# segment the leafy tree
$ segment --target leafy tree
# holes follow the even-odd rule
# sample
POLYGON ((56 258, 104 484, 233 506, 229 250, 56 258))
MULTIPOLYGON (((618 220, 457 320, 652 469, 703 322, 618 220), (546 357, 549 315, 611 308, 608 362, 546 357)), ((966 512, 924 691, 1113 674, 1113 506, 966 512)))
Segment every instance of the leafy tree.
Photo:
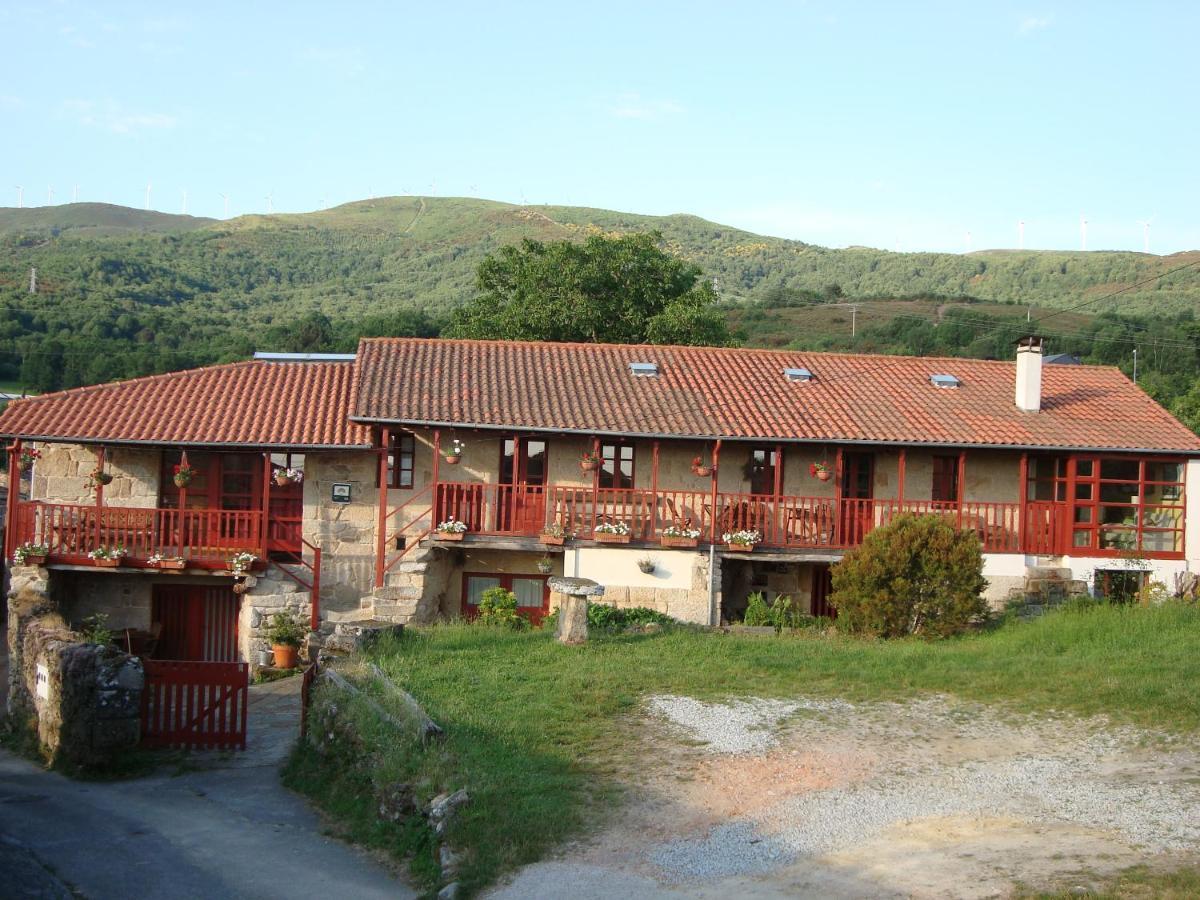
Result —
POLYGON ((944 637, 963 631, 970 622, 986 615, 986 604, 981 595, 987 581, 982 576, 981 543, 974 531, 955 528, 942 516, 905 514, 870 532, 859 547, 851 551, 832 569, 833 589, 831 600, 838 610, 838 626, 851 632, 891 638, 906 635, 944 637))
POLYGON ((696 267, 665 252, 659 233, 642 233, 615 237, 593 236, 582 243, 566 241, 546 243, 527 239, 518 247, 506 247, 483 261, 477 271, 478 296, 455 312, 446 334, 456 337, 532 340, 635 343, 729 344, 730 337, 723 315, 713 306, 717 296, 711 282, 696 267))

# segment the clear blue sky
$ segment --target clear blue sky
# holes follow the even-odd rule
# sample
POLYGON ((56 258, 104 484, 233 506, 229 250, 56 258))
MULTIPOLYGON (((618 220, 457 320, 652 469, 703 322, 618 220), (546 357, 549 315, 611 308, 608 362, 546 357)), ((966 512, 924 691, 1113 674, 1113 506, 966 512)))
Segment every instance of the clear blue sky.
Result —
POLYGON ((1077 249, 1081 214, 1088 219, 1088 248, 1141 249, 1147 219, 1154 253, 1200 248, 1199 3, 817 3, 451 4, 257 3, 129 4, 1 0, 0 5, 0 205, 15 205, 18 183, 29 205, 78 197, 141 207, 150 181, 153 208, 178 213, 186 188, 190 213, 221 217, 225 192, 233 215, 267 211, 304 211, 371 196, 408 193, 478 196, 514 202, 579 204, 654 214, 688 212, 748 229, 833 246, 863 244, 893 249, 966 250, 1017 245, 1017 221, 1024 219, 1026 247, 1077 249))

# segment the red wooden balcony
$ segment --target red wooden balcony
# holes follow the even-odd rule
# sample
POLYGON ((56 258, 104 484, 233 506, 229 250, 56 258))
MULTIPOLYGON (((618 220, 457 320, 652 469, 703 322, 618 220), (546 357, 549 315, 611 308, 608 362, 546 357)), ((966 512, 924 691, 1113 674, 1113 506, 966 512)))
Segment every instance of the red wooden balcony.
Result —
POLYGON ((47 503, 38 501, 21 501, 16 504, 10 548, 27 542, 47 548, 50 562, 85 564, 90 562, 89 553, 99 547, 122 547, 128 553, 120 565, 146 568, 152 555, 184 557, 195 568, 224 569, 233 554, 247 550, 264 559, 261 511, 252 510, 136 508, 47 503))
MULTIPOLYGON (((537 536, 547 524, 556 523, 578 538, 589 539, 598 523, 628 524, 632 541, 658 542, 664 529, 672 525, 701 530, 700 541, 719 541, 725 532, 754 529, 762 534, 762 547, 842 549, 858 545, 868 532, 903 512, 941 515, 957 527, 976 530, 987 552, 1020 552, 1020 503, 973 502, 951 503, 922 500, 839 500, 828 497, 781 496, 687 491, 508 485, 442 482, 436 485, 435 521, 454 518, 466 523, 469 533, 504 536, 537 536)), ((1027 512, 1027 544, 1050 547, 1055 539, 1055 522, 1047 510, 1032 510, 1027 512)))

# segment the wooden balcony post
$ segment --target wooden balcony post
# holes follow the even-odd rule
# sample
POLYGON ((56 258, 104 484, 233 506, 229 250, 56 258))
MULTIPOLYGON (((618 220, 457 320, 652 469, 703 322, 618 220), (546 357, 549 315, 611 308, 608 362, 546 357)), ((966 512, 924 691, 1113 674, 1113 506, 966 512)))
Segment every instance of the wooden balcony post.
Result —
POLYGON ((381 445, 379 449, 378 487, 377 547, 375 581, 375 585, 378 589, 383 586, 384 582, 387 535, 388 474, 388 456, 390 440, 390 430, 384 426, 381 431, 381 445))
POLYGON ((1027 512, 1028 452, 1022 452, 1020 459, 1019 472, 1018 518, 1017 527, 1017 548, 1019 552, 1027 552, 1027 539, 1026 535, 1027 525, 1027 512))
POLYGON ((431 527, 436 526, 439 515, 439 488, 441 453, 440 429, 434 429, 433 436, 432 486, 431 495, 431 527))
POLYGON ((269 532, 270 487, 273 476, 271 464, 271 454, 268 450, 263 454, 263 464, 261 498, 260 545, 260 558, 265 560, 268 554, 269 532))
POLYGON ((712 512, 712 519, 710 525, 710 543, 717 543, 718 521, 720 517, 717 505, 718 499, 718 469, 721 445, 721 439, 717 439, 715 443, 711 458, 711 484, 710 488, 711 496, 710 500, 712 512))
POLYGON ((906 448, 902 447, 899 449, 898 466, 897 499, 900 512, 903 512, 905 497, 906 457, 906 448))
MULTIPOLYGON (((591 531, 593 535, 600 518, 599 491, 599 479, 602 466, 602 462, 593 469, 592 504, 591 531)), ((599 457, 600 453, 600 441, 599 437, 592 438, 592 451, 595 457, 599 457)))
POLYGON ((843 543, 842 539, 844 512, 842 507, 843 499, 842 495, 843 471, 843 448, 839 446, 835 452, 834 479, 834 508, 835 512, 834 527, 834 542, 839 545, 843 543))
POLYGON ((658 533, 658 520, 659 506, 658 485, 660 450, 660 444, 658 440, 653 440, 652 445, 651 495, 651 505, 650 538, 654 538, 658 533))
MULTIPOLYGON (((95 547, 102 546, 102 514, 104 486, 97 480, 95 486, 95 547)), ((105 448, 102 444, 97 451, 96 473, 100 472, 104 466, 106 455, 105 448)))
POLYGON ((6 499, 6 508, 4 554, 5 564, 10 560, 17 544, 17 513, 21 482, 21 475, 19 459, 22 448, 22 442, 18 437, 8 449, 8 489, 6 499))
POLYGON ((966 450, 960 450, 958 460, 957 483, 957 495, 956 499, 958 527, 961 528, 963 520, 963 507, 965 496, 966 458, 966 450))

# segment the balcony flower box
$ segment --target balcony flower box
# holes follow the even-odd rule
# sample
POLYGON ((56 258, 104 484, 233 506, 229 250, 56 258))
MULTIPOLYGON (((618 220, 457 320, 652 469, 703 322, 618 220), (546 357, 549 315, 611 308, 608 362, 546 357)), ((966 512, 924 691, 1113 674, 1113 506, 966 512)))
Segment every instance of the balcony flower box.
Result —
POLYGON ((450 541, 455 542, 463 540, 465 532, 450 532, 438 531, 435 536, 438 541, 450 541))
POLYGON ((453 516, 439 523, 435 527, 435 539, 442 541, 461 541, 468 528, 466 523, 456 519, 453 516))
POLYGON ((186 566, 186 560, 181 557, 173 557, 161 556, 157 554, 149 558, 148 563, 152 566, 161 570, 170 571, 182 571, 186 566))
POLYGON ((91 551, 88 555, 95 567, 114 568, 120 566, 123 558, 127 555, 127 551, 122 547, 118 546, 109 547, 101 546, 91 551))
POLYGON ((757 544, 762 541, 762 535, 758 531, 748 530, 737 531, 724 533, 722 537, 728 551, 737 552, 752 552, 757 544))
POLYGON ((99 558, 93 558, 92 562, 96 567, 114 568, 120 566, 121 560, 119 557, 103 557, 99 558))
POLYGON ((539 537, 540 544, 554 546, 563 546, 565 539, 565 535, 556 535, 543 532, 539 537))
POLYGON ((45 564, 48 554, 48 547, 41 545, 37 545, 27 541, 14 550, 12 561, 15 566, 39 566, 45 564))
POLYGON ((44 555, 36 554, 32 554, 25 557, 21 564, 28 566, 40 566, 45 564, 47 557, 44 555))
POLYGON ((696 548, 699 542, 697 537, 690 537, 674 536, 663 534, 660 539, 660 542, 663 547, 678 548, 696 548))
POLYGON ((594 533, 594 540, 600 543, 623 544, 627 544, 631 542, 631 535, 627 533, 623 534, 619 534, 600 532, 594 533))

